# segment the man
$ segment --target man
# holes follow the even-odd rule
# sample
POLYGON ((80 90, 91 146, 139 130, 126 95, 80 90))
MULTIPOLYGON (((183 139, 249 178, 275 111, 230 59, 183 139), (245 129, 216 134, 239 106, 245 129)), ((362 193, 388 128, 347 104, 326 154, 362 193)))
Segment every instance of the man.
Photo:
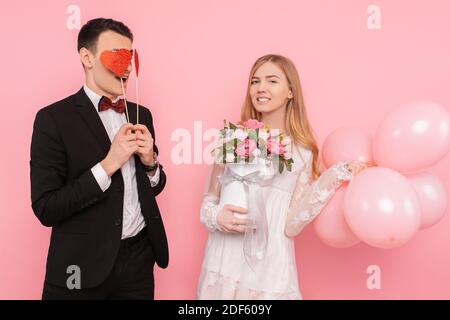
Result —
MULTIPOLYGON (((136 121, 136 104, 128 102, 129 124, 124 111, 124 101, 115 101, 122 93, 121 79, 99 62, 102 51, 132 50, 133 35, 123 23, 110 19, 99 18, 90 21, 81 28, 78 37, 78 50, 85 74, 85 84, 77 93, 40 110, 36 115, 31 146, 31 194, 33 211, 42 224, 52 228, 43 294, 43 299, 154 299, 153 265, 155 261, 162 269, 168 266, 168 247, 164 227, 155 197, 165 188, 166 175, 157 161, 158 150, 154 142, 155 136, 151 113, 144 106, 139 109, 139 124, 133 125, 136 121)), ((131 63, 122 78, 125 88, 131 69, 131 63)))

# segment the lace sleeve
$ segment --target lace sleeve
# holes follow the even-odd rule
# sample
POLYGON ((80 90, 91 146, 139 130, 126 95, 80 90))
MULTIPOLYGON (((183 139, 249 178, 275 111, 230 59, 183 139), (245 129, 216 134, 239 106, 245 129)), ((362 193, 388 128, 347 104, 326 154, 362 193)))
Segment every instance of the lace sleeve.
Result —
POLYGON ((311 182, 312 166, 312 158, 304 170, 300 173, 291 201, 285 227, 285 232, 286 236, 291 237, 298 235, 306 225, 312 221, 320 212, 334 193, 341 185, 344 181, 348 181, 352 179, 352 174, 347 168, 347 161, 342 161, 336 163, 322 174, 317 180, 311 182))
POLYGON ((200 220, 206 227, 208 231, 212 232, 216 230, 221 230, 217 224, 217 216, 221 208, 219 205, 220 189, 220 184, 217 178, 223 173, 224 167, 219 164, 214 164, 211 171, 209 176, 207 188, 203 196, 202 204, 200 210, 200 220))

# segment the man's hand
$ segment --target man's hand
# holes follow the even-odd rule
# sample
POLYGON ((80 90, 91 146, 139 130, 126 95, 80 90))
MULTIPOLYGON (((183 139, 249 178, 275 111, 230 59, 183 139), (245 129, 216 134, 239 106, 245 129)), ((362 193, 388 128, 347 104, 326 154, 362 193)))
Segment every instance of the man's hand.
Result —
POLYGON ((243 214, 247 213, 247 209, 227 204, 226 203, 220 211, 217 216, 217 223, 221 231, 231 233, 245 233, 245 225, 247 224, 247 220, 238 218, 234 216, 234 212, 238 213, 243 214))
POLYGON ((105 159, 101 163, 102 167, 110 177, 127 162, 132 155, 137 151, 139 147, 136 138, 136 133, 132 133, 133 128, 133 124, 127 123, 122 126, 119 130, 115 136, 113 140, 109 151, 105 159))
POLYGON ((136 137, 136 141, 138 146, 136 153, 140 158, 141 162, 145 165, 149 166, 154 164, 154 140, 146 125, 138 124, 133 126, 133 130, 135 130, 136 137))

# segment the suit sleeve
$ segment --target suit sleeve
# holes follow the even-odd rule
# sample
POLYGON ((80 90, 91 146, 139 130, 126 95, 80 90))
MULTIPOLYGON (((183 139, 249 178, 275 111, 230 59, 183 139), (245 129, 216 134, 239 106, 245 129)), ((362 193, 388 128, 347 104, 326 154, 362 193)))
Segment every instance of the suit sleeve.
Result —
MULTIPOLYGON (((160 174, 158 183, 154 186, 152 188, 156 196, 162 192, 165 187, 166 183, 166 175, 163 169, 163 167, 160 163, 159 170, 160 168, 160 174)), ((154 141, 154 150, 159 156, 159 151, 156 142, 155 132, 151 113, 147 108, 148 114, 148 118, 149 116, 148 123, 148 127, 154 141)))
POLYGON ((105 196, 102 190, 98 184, 90 168, 89 168, 77 178, 72 179, 68 179, 67 174, 68 169, 67 164, 65 147, 55 122, 48 110, 42 109, 37 113, 34 124, 31 146, 30 170, 32 207, 35 214, 43 225, 51 227, 55 226, 82 210, 94 204, 105 196))

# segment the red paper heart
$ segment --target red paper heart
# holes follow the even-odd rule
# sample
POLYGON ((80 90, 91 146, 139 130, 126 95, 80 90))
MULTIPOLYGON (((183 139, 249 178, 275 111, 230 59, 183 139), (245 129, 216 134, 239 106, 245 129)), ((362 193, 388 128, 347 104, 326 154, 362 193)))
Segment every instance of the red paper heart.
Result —
POLYGON ((122 77, 131 62, 132 56, 131 52, 126 49, 120 49, 116 51, 102 51, 100 58, 100 62, 109 70, 119 77, 122 77))
POLYGON ((134 52, 135 68, 136 72, 136 76, 140 75, 139 74, 139 59, 137 50, 135 48, 134 52))

